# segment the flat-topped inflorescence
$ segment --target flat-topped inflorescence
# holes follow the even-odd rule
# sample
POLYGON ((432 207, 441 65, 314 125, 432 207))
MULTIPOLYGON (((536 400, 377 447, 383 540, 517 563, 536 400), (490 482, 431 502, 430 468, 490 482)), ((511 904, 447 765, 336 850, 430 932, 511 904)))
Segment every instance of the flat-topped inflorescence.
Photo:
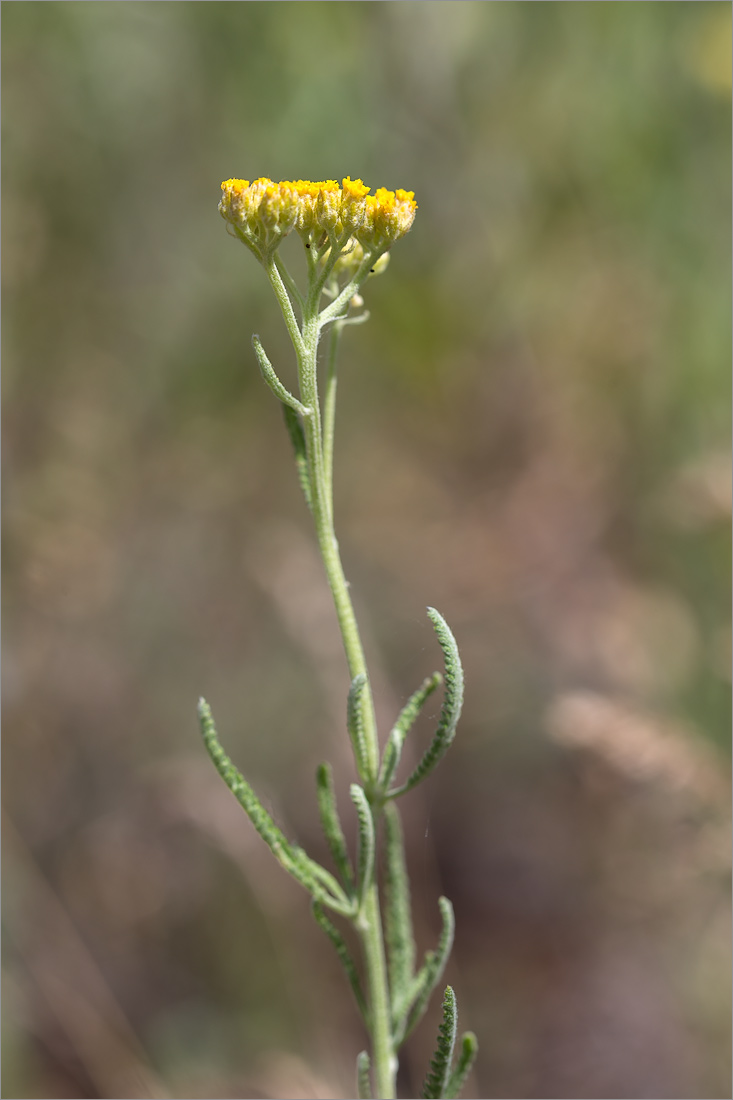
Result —
POLYGON ((307 246, 329 244, 346 253, 358 243, 366 254, 375 259, 384 253, 411 228, 417 208, 413 192, 380 188, 372 195, 362 181, 346 177, 341 186, 335 181, 284 181, 276 183, 265 177, 251 183, 247 180, 230 179, 223 182, 219 211, 241 239, 263 260, 272 255, 283 238, 293 230, 297 231, 307 246))

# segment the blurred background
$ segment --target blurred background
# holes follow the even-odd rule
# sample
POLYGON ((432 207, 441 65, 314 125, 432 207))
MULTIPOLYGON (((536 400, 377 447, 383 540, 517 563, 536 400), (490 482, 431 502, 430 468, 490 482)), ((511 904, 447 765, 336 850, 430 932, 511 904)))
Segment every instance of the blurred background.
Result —
MULTIPOLYGON (((312 775, 322 758, 333 760, 345 818, 352 772, 343 724, 348 675, 278 405, 260 379, 249 341, 256 330, 287 384, 294 360, 262 269, 227 232, 216 210, 222 178, 363 178, 368 185, 414 189, 420 209, 413 229, 365 293, 372 320, 343 338, 336 472, 337 529, 367 647, 382 729, 441 658, 424 607, 437 605, 456 633, 466 666, 467 700, 457 741, 439 772, 403 802, 419 945, 435 943, 441 891, 455 902, 458 940, 446 975, 482 1048, 466 1097, 724 1097, 729 1095, 730 357, 730 4, 425 2, 373 3, 8 3, 3 12, 3 257, 5 444, 4 1097, 349 1097, 363 1034, 332 948, 310 918, 307 897, 276 865, 211 767, 199 739, 194 705, 201 693, 211 701, 224 744, 290 835, 323 860, 312 775)), ((438 996, 401 1062, 400 1095, 418 1096, 438 1025, 438 996)), ((410 740, 414 757, 429 739, 439 697, 410 740)))

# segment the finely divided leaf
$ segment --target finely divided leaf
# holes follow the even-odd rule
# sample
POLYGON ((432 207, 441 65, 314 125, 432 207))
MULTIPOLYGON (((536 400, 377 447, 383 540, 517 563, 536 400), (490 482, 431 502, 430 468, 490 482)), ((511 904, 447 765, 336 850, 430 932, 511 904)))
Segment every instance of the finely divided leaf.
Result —
POLYGON ((362 990, 361 983, 355 963, 342 936, 326 915, 321 905, 314 900, 312 904, 312 910, 315 920, 331 941, 336 951, 344 969, 355 997, 360 1012, 365 1022, 369 1027, 369 1018, 367 1004, 362 990))
POLYGON ((252 788, 234 766, 219 742, 210 707, 204 699, 200 699, 198 709, 202 735, 209 754, 218 772, 247 814, 256 830, 269 847, 282 866, 321 903, 346 915, 352 911, 352 904, 331 875, 296 846, 290 843, 261 803, 252 788))
POLYGON ((372 1092, 370 1076, 370 1059, 369 1055, 366 1051, 362 1051, 357 1058, 357 1086, 358 1100, 372 1100, 372 1092))
POLYGON ((429 775, 448 750, 453 740, 463 701, 463 672, 457 645, 453 635, 444 619, 434 608, 428 608, 428 613, 443 651, 445 666, 445 692, 440 721, 432 742, 418 765, 405 783, 387 793, 393 798, 403 794, 410 790, 429 775))
POLYGON ((385 938, 388 958, 390 997, 393 1007, 407 993, 414 974, 415 948, 411 911, 409 882, 405 862, 404 847, 399 812, 394 804, 388 803, 384 810, 385 838, 385 938))
POLYGON ((318 894, 313 894, 325 904, 346 916, 350 916, 353 911, 353 900, 347 896, 343 889, 332 873, 311 858, 301 849, 295 845, 291 845, 292 850, 296 855, 300 863, 305 869, 317 882, 322 884, 333 897, 326 896, 322 897, 318 894))
POLYGON ((359 832, 357 897, 356 902, 358 911, 362 908, 367 891, 372 882, 374 869, 375 847, 375 834, 372 813, 364 790, 358 784, 352 784, 350 790, 352 800, 356 806, 359 832))
POLYGON ((294 409, 287 404, 283 404, 282 408, 287 429, 293 446, 297 471, 300 484, 309 508, 311 508, 311 490, 308 472, 305 437, 300 417, 294 409))
POLYGON ((278 377, 271 364, 257 335, 253 335, 252 343, 263 378, 278 399, 299 414, 307 416, 312 414, 312 410, 308 408, 286 389, 278 377))
POLYGON ((251 787, 236 769, 219 742, 211 710, 203 697, 199 702, 198 710, 202 734, 208 752, 217 770, 231 791, 245 810, 257 831, 283 865, 287 866, 293 859, 293 854, 290 844, 262 805, 251 787))
POLYGON ((408 994, 395 1009, 395 1030, 396 1046, 400 1045, 411 1033, 423 1014, 432 991, 440 980, 453 944, 455 925, 453 908, 448 898, 440 897, 438 901, 443 924, 442 930, 437 949, 426 953, 423 965, 411 984, 408 994))
POLYGON ((402 709, 394 726, 390 733, 384 753, 379 779, 379 785, 382 790, 387 791, 399 762, 405 738, 418 715, 424 703, 442 681, 442 675, 437 672, 425 679, 423 683, 412 695, 402 709))
POLYGON ((475 1035, 470 1031, 463 1035, 461 1042, 461 1051, 455 1068, 449 1078, 444 1094, 446 1100, 456 1100, 459 1096, 465 1082, 473 1066, 478 1050, 478 1043, 475 1035))
POLYGON ((457 1007, 453 989, 449 985, 445 991, 443 1005, 443 1019, 438 1031, 437 1046, 436 1051, 431 1062, 430 1070, 424 1085, 422 1094, 423 1100, 443 1100, 450 1073, 457 1028, 457 1007))
POLYGON ((366 674, 360 673, 353 680, 350 687, 347 703, 347 725, 355 756, 357 767, 360 777, 364 780, 368 774, 368 767, 366 741, 363 714, 363 696, 368 682, 366 674))
POLYGON ((317 770, 317 797, 322 827, 333 858, 347 893, 352 893, 354 884, 353 871, 339 817, 336 803, 331 765, 323 762, 317 770))

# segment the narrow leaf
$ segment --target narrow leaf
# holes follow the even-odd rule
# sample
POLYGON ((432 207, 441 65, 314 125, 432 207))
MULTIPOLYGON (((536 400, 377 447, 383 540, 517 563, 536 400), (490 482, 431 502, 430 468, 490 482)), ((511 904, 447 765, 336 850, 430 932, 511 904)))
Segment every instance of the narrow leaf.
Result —
POLYGON ((355 963, 342 936, 326 915, 321 905, 317 901, 312 901, 312 910, 315 920, 328 937, 333 945, 341 962, 355 997, 360 1012, 367 1026, 369 1017, 366 1001, 362 990, 361 983, 355 963))
POLYGON ((219 741, 210 707, 202 697, 199 702, 198 709, 202 735, 209 754, 216 768, 228 787, 243 807, 257 831, 283 865, 291 863, 293 859, 293 853, 289 842, 262 805, 251 787, 237 770, 223 749, 219 741))
POLYGON ((357 1088, 358 1100, 372 1100, 373 1093, 372 1092, 370 1076, 370 1059, 369 1055, 366 1051, 362 1051, 357 1058, 357 1088))
POLYGON ((415 958, 415 949, 411 910, 409 882, 405 862, 404 846, 399 812, 394 804, 390 803, 384 808, 385 836, 385 936, 388 960, 390 994, 393 1007, 407 993, 413 977, 415 958))
POLYGON ((304 304, 304 300, 302 295, 293 278, 290 274, 280 254, 276 253, 274 257, 274 264, 290 297, 295 300, 302 311, 304 304))
POLYGON ((478 1050, 478 1043, 475 1035, 470 1031, 463 1035, 461 1042, 461 1051, 455 1068, 451 1074, 444 1094, 447 1100, 457 1100, 474 1063, 478 1050))
POLYGON ((321 903, 347 915, 353 907, 331 875, 296 846, 290 843, 261 803, 252 788, 234 766, 220 744, 210 707, 204 699, 200 699, 198 709, 201 731, 208 752, 219 774, 247 814, 256 830, 269 847, 282 866, 321 903), (331 883, 335 888, 336 897, 330 891, 331 883))
POLYGON ((372 813, 364 791, 358 784, 352 784, 350 790, 352 800, 356 807, 358 819, 359 834, 358 857, 357 910, 361 910, 368 889, 372 882, 374 868, 375 846, 375 833, 372 813))
POLYGON ((333 782, 332 770, 330 764, 324 763, 317 768, 317 796, 322 828, 334 861, 343 883, 349 893, 353 891, 354 875, 338 813, 333 782))
POLYGON ((362 313, 354 316, 348 316, 341 319, 336 323, 343 327, 354 325, 359 325, 364 323, 370 319, 370 311, 365 310, 362 313))
POLYGON ((437 949, 426 953, 423 965, 411 984, 410 989, 403 1003, 397 1008, 395 1032, 398 1045, 402 1043, 412 1032, 424 1013, 431 993, 441 978, 453 943, 455 924, 452 904, 447 898, 443 897, 438 899, 443 925, 437 949))
POLYGON ((366 740, 363 715, 363 695, 368 683, 366 674, 360 673, 353 680, 349 692, 347 704, 347 725, 355 756, 358 771, 361 778, 365 779, 368 774, 366 740))
POLYGON ((290 407, 302 416, 308 416, 312 415, 312 410, 304 405, 286 389, 276 374, 256 333, 252 338, 252 343, 263 378, 276 397, 286 405, 290 407))
POLYGON ((450 747, 454 737, 463 702, 463 672, 457 645, 453 635, 444 619, 434 608, 428 608, 428 615, 433 625, 444 655, 445 667, 445 692, 440 721, 432 742, 418 765, 405 783, 398 788, 388 792, 390 798, 394 798, 410 790, 431 773, 450 747))
POLYGON ((443 680, 442 675, 437 672, 425 679, 423 683, 412 695, 402 709, 394 726, 390 733, 384 753, 379 779, 379 785, 381 789, 386 791, 391 782, 399 762, 405 738, 413 724, 426 700, 435 690, 443 680))
POLYGON ((309 509, 312 509, 311 498, 311 490, 309 478, 305 438, 301 421, 297 412, 289 405, 283 403, 282 407, 286 425, 293 447, 298 478, 309 509))
POLYGON ((430 1070, 424 1085, 422 1094, 423 1100, 443 1100, 450 1073, 457 1028, 457 1007, 454 992, 451 986, 446 986, 443 1003, 443 1019, 438 1032, 436 1051, 431 1062, 430 1070))
POLYGON ((354 905, 353 900, 347 896, 342 887, 333 874, 310 857, 301 849, 291 844, 297 863, 302 867, 304 872, 326 888, 326 895, 319 897, 322 903, 346 916, 353 915, 354 905))

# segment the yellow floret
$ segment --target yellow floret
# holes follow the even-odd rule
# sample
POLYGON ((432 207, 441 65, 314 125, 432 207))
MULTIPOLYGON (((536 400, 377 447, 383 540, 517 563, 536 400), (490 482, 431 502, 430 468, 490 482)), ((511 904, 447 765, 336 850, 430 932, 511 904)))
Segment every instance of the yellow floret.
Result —
POLYGON ((218 208, 222 215, 262 260, 273 253, 282 238, 295 227, 307 243, 324 233, 332 240, 343 237, 344 233, 356 238, 372 253, 385 251, 411 227, 417 209, 413 192, 380 188, 373 195, 361 179, 343 178, 341 186, 334 180, 314 181, 303 180, 275 182, 265 176, 253 181, 230 179, 222 182, 222 197, 218 208))
POLYGON ((342 180, 341 219, 345 230, 354 233, 363 225, 366 213, 366 199, 370 188, 363 184, 361 180, 352 181, 349 176, 342 180))
POLYGON ((414 201, 414 192, 407 192, 401 189, 394 193, 385 188, 379 188, 373 197, 373 202, 369 206, 369 215, 367 223, 359 236, 366 241, 370 237, 378 244, 384 241, 391 243, 403 236, 411 227, 418 206, 414 201))

